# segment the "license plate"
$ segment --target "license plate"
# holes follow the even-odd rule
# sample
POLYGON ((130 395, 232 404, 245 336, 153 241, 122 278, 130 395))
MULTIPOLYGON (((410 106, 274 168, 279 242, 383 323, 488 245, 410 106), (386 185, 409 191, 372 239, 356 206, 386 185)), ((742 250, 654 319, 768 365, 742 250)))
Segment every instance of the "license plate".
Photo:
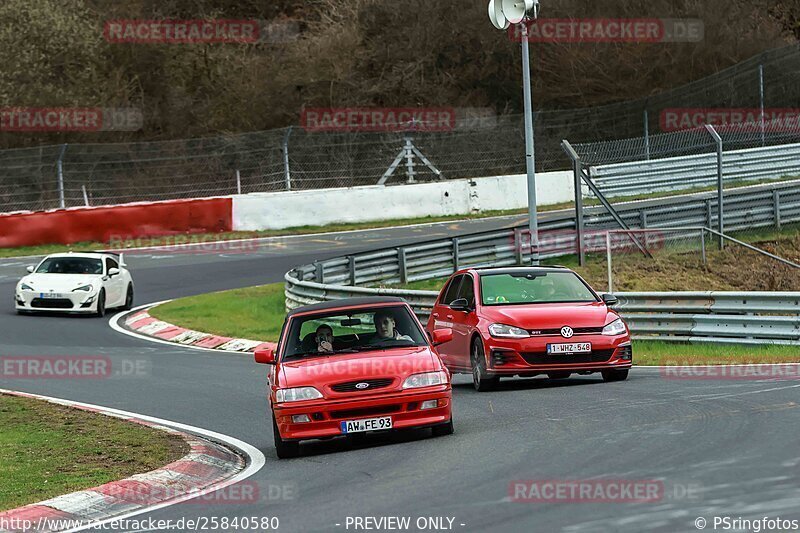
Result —
POLYGON ((342 434, 365 432, 370 431, 386 430, 392 428, 392 421, 391 417, 381 417, 381 418, 347 421, 341 422, 342 434))
POLYGON ((63 294, 57 293, 40 293, 40 298, 43 299, 59 299, 66 298, 63 294))
POLYGON ((590 353, 592 352, 592 347, 591 343, 573 343, 569 344, 547 344, 547 354, 567 354, 590 353))

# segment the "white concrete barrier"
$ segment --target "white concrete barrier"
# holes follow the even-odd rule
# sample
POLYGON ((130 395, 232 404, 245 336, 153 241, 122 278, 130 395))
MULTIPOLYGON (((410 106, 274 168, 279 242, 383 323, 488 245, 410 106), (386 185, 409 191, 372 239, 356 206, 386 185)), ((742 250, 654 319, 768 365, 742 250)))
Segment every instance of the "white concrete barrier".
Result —
MULTIPOLYGON (((303 226, 316 226, 337 223, 350 223, 434 216, 464 215, 486 211, 520 209, 527 206, 527 184, 525 175, 505 176, 444 181, 402 186, 373 186, 254 194, 233 196, 233 229, 237 231, 280 229, 303 226)), ((537 204, 550 205, 567 202, 575 199, 572 171, 537 173, 537 204)))

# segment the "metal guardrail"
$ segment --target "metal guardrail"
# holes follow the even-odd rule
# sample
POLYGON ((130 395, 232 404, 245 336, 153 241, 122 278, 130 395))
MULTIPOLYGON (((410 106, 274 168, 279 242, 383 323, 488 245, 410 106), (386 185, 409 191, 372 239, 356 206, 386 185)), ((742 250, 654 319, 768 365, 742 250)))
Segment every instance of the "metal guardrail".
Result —
MULTIPOLYGON (((316 302, 368 295, 389 295, 404 297, 422 319, 426 320, 437 296, 437 292, 403 290, 375 287, 445 277, 462 268, 511 266, 530 262, 530 240, 520 227, 357 254, 300 266, 285 274, 286 307, 290 309, 316 302)), ((782 293, 621 293, 619 308, 637 338, 658 338, 662 340, 747 343, 777 343, 800 344, 800 292, 782 293)), ((731 228, 742 229, 800 221, 800 182, 751 187, 733 194, 725 200, 731 206, 725 214, 731 228)), ((714 211, 708 206, 712 196, 701 194, 616 205, 619 212, 635 226, 675 228, 686 222, 704 225, 714 211)), ((575 253, 575 222, 571 212, 545 214, 539 226, 543 230, 540 254, 543 259, 575 253)), ((613 225, 611 217, 597 208, 591 208, 586 218, 587 227, 599 229, 613 225)))
MULTIPOLYGON (((608 197, 623 196, 715 186, 717 181, 717 153, 704 154, 616 164, 591 167, 591 176, 602 193, 608 197)), ((735 182, 779 179, 796 176, 800 176, 800 144, 785 145, 724 152, 723 161, 724 176, 723 181, 727 183, 735 182)))

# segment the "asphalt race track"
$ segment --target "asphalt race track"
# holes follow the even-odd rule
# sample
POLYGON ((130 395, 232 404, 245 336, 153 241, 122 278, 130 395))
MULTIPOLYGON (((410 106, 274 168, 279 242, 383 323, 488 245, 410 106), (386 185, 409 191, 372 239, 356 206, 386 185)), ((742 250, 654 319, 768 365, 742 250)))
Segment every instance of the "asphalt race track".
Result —
MULTIPOLYGON (((542 379, 505 381, 496 393, 476 394, 467 376, 458 376, 454 390, 455 436, 434 439, 424 430, 391 437, 374 436, 355 443, 340 440, 307 444, 300 459, 279 462, 275 457, 265 395, 265 370, 246 355, 212 353, 148 343, 112 331, 105 320, 76 317, 24 317, 15 315, 11 296, 16 282, 32 259, 0 260, 0 293, 6 295, 0 311, 1 356, 108 355, 118 369, 137 361, 146 374, 93 380, 36 380, 0 379, 0 387, 102 405, 185 423, 230 435, 260 448, 267 457, 267 465, 248 482, 258 487, 261 502, 236 501, 205 505, 189 502, 137 517, 279 517, 281 531, 355 531, 347 517, 409 516, 413 526, 418 517, 449 517, 454 531, 697 531, 694 520, 703 516, 711 524, 714 516, 800 518, 800 383, 794 381, 711 380, 688 381, 665 378, 659 369, 634 369, 628 382, 607 384, 595 377, 577 377, 557 383, 542 379), (591 502, 523 503, 511 501, 510 487, 516 480, 582 480, 595 478, 636 481, 663 480, 658 501, 647 503, 607 503, 591 502)), ((249 253, 154 253, 126 255, 136 283, 137 304, 225 289, 281 281, 289 268, 318 259, 374 248, 517 224, 520 218, 477 222, 270 240, 249 253)))

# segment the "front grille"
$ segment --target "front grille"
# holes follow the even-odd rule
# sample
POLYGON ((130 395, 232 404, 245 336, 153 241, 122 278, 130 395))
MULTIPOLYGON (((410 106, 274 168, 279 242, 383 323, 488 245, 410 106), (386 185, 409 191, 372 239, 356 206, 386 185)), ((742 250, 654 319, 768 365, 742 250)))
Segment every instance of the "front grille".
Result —
POLYGON ((73 302, 68 299, 50 299, 34 298, 31 303, 31 307, 36 308, 66 309, 70 309, 73 308, 73 302))
MULTIPOLYGON (((604 328, 602 327, 585 327, 583 328, 573 328, 574 334, 575 335, 601 334, 604 328)), ((556 329, 529 330, 532 336, 561 336, 561 327, 556 329)))
POLYGON ((351 419, 363 417, 386 415, 398 412, 402 409, 400 405, 386 405, 377 407, 336 411, 331 411, 330 414, 331 418, 336 419, 351 419))
POLYGON ((391 385, 394 380, 393 378, 383 378, 381 379, 368 379, 337 384, 331 386, 332 390, 342 393, 351 392, 368 392, 373 390, 387 387, 391 385), (356 386, 363 383, 365 383, 369 386, 365 388, 359 388, 356 386))
POLYGON ((536 353, 532 352, 524 352, 520 354, 526 362, 531 365, 570 364, 602 363, 608 361, 612 356, 615 350, 600 350, 587 354, 549 354, 540 352, 536 353))

